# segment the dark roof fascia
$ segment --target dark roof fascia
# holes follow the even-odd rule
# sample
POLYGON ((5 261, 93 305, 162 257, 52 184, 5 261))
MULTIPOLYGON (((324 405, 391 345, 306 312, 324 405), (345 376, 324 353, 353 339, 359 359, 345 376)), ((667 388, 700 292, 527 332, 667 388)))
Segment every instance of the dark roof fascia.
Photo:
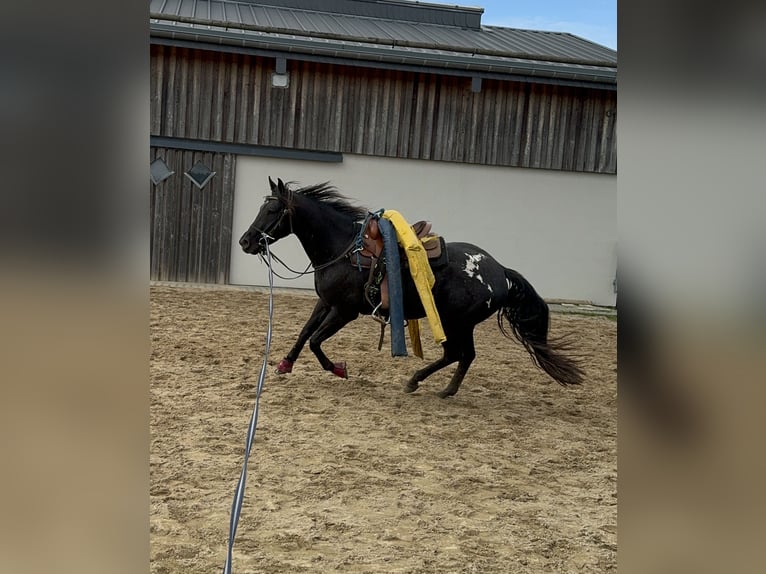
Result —
POLYGON ((339 152, 334 152, 294 149, 260 145, 223 142, 208 140, 201 140, 161 136, 150 136, 150 146, 154 147, 218 153, 229 153, 237 155, 248 155, 252 156, 330 162, 343 162, 343 154, 339 152))
POLYGON ((302 37, 266 34, 248 34, 212 27, 180 26, 150 21, 150 38, 152 43, 165 44, 204 49, 216 46, 218 51, 234 51, 226 48, 251 49, 308 60, 325 57, 327 61, 359 66, 382 67, 423 71, 427 68, 441 74, 452 75, 480 76, 486 78, 533 82, 578 85, 599 89, 616 90, 617 74, 616 68, 530 60, 515 58, 498 58, 486 56, 474 56, 437 50, 417 50, 366 44, 359 42, 336 42, 328 40, 314 40, 302 37))
POLYGON ((357 67, 392 70, 417 73, 428 73, 470 78, 479 77, 486 79, 524 83, 531 83, 616 91, 617 86, 613 83, 586 82, 582 81, 548 78, 539 76, 535 77, 514 74, 491 72, 476 72, 438 67, 409 64, 402 64, 316 55, 245 47, 232 45, 207 43, 196 41, 174 38, 152 37, 150 44, 217 52, 244 54, 274 58, 281 57, 301 61, 316 62, 357 67))

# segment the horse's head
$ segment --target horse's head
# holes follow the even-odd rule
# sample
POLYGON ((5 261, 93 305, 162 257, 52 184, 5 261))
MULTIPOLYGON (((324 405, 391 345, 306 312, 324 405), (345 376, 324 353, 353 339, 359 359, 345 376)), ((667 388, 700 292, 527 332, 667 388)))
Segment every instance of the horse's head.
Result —
POLYGON ((242 236, 238 242, 245 252, 251 254, 258 254, 263 250, 265 242, 270 244, 288 235, 292 232, 291 216, 292 212, 292 193, 279 178, 276 184, 269 176, 269 181, 272 194, 267 196, 257 216, 246 232, 242 236))

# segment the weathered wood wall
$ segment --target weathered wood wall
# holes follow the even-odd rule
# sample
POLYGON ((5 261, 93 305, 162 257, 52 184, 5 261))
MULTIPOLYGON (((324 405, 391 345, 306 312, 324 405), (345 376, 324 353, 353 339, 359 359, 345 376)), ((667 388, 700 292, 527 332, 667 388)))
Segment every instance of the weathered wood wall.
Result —
POLYGON ((157 157, 162 158, 174 174, 158 185, 150 184, 151 190, 150 277, 154 280, 178 281, 208 283, 228 283, 231 250, 234 191, 235 155, 227 154, 186 151, 153 147, 151 151, 151 162, 157 157), (183 174, 200 160, 217 174, 202 189, 198 188, 183 174))
MULTIPOLYGON (((471 78, 288 60, 289 88, 272 88, 269 76, 275 68, 275 58, 151 45, 151 135, 199 140, 379 156, 612 174, 616 173, 616 91, 483 79, 480 92, 471 92, 471 78)), ((151 158, 161 156, 176 174, 159 185, 151 185, 151 279, 159 280, 229 283, 235 156, 231 154, 188 151, 154 147, 151 158), (183 174, 200 159, 218 174, 200 191, 183 174)))
POLYGON ((471 78, 386 70, 368 69, 288 59, 289 88, 272 88, 269 76, 275 68, 275 59, 250 55, 208 52, 158 45, 151 45, 151 135, 405 158, 428 159, 490 165, 525 167, 616 174, 616 92, 592 89, 483 79, 480 93, 471 92, 471 78))

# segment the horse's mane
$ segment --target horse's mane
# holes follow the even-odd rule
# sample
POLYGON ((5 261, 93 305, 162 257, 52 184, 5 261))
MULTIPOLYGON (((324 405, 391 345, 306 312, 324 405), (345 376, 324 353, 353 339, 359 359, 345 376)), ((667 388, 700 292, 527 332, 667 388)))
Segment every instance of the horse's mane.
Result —
POLYGON ((366 207, 353 205, 347 197, 341 194, 339 190, 328 182, 320 183, 296 189, 292 189, 294 182, 288 182, 287 186, 292 192, 317 201, 326 205, 333 207, 334 209, 355 219, 363 219, 369 211, 366 207))

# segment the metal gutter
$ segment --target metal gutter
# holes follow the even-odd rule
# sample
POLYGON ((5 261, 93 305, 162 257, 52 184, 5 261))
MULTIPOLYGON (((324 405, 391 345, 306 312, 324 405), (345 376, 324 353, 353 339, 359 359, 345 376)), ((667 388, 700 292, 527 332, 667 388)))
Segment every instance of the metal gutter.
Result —
POLYGON ((401 64, 315 55, 303 54, 223 44, 209 44, 197 41, 157 37, 153 37, 149 39, 151 44, 217 52, 243 54, 274 58, 279 58, 376 69, 385 69, 417 73, 428 73, 470 78, 477 78, 524 83, 531 83, 616 91, 617 87, 615 83, 591 82, 551 78, 546 77, 479 71, 475 72, 441 67, 421 66, 409 64, 401 64))
POLYGON ((508 79, 509 75, 539 81, 543 79, 582 82, 593 88, 616 89, 617 72, 616 68, 539 61, 517 58, 502 58, 434 50, 401 49, 397 47, 365 44, 360 42, 340 42, 327 39, 309 39, 304 37, 227 30, 214 27, 182 26, 152 21, 150 25, 150 42, 157 43, 156 39, 191 42, 197 45, 202 44, 258 49, 274 52, 328 57, 337 62, 340 58, 348 63, 356 61, 355 65, 366 65, 357 62, 376 62, 380 64, 409 65, 422 72, 424 67, 451 74, 461 70, 473 76, 480 72, 483 77, 508 79))

